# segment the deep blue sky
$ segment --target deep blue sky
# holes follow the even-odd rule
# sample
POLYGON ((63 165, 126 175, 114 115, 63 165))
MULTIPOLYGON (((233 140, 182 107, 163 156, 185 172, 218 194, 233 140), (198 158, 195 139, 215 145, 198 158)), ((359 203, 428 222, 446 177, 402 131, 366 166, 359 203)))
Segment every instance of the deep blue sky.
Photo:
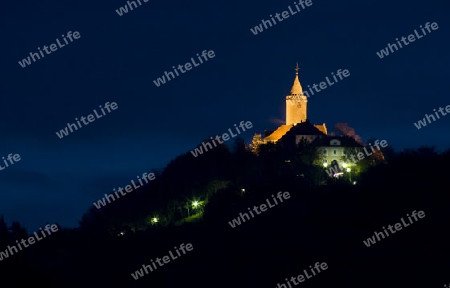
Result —
POLYGON ((337 122, 346 122, 365 140, 372 136, 387 141, 394 149, 430 144, 442 149, 450 147, 450 137, 447 133, 450 117, 444 117, 419 131, 413 124, 437 107, 449 105, 447 86, 449 59, 448 1, 336 0, 313 1, 313 5, 255 36, 249 30, 271 15, 286 10, 295 1, 205 1, 150 1, 120 17, 115 10, 127 3, 123 0, 101 1, 36 1, 25 0, 4 2, 0 10, 0 157, 18 153, 23 160, 0 172, 0 211, 8 221, 20 220, 31 232, 47 222, 75 226, 83 213, 100 197, 152 168, 162 168, 173 158, 192 149, 206 137, 222 133, 242 120, 251 121, 255 126, 244 136, 248 141, 255 132, 276 128, 285 117, 284 99, 293 84, 295 62, 300 64, 300 80, 304 88, 309 84, 318 83, 338 69, 349 69, 351 76, 309 98, 308 117, 314 123, 325 123, 330 131, 337 122), (117 102, 119 109, 60 140, 55 133, 76 117, 87 116, 94 109, 108 101, 117 102), (203 50, 214 50, 217 56, 158 88, 152 82, 173 66, 185 63, 203 50), (407 36, 427 22, 438 22, 439 29, 382 59, 374 54, 399 37, 407 36), (24 68, 17 63, 36 49, 54 43, 69 31, 79 31, 81 38, 24 68))

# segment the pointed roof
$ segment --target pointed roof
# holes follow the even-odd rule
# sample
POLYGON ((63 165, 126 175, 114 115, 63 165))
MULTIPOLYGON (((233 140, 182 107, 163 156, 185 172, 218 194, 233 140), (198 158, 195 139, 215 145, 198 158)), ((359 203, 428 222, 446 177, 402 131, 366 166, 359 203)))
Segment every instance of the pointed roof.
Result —
POLYGON ((294 125, 282 125, 280 126, 268 136, 264 138, 265 143, 270 142, 276 142, 286 134, 293 126, 294 125))
POLYGON ((303 94, 302 89, 302 87, 298 78, 298 72, 299 68, 298 67, 298 62, 295 69, 296 70, 296 74, 293 85, 291 91, 291 95, 301 95, 303 94))
POLYGON ((302 122, 295 125, 283 125, 279 126, 276 130, 271 133, 264 138, 265 143, 270 142, 276 142, 283 138, 291 138, 297 135, 306 135, 311 136, 316 135, 326 137, 326 131, 325 124, 317 125, 312 124, 309 120, 304 121, 306 122, 302 122), (325 131, 322 129, 325 128, 325 131))
POLYGON ((325 134, 307 119, 306 121, 297 124, 288 132, 286 136, 293 135, 306 135, 310 136, 315 135, 319 135, 326 136, 326 134, 325 134))
POLYGON ((328 133, 327 134, 327 129, 325 123, 321 124, 314 124, 314 128, 315 127, 324 134, 327 135, 328 133))

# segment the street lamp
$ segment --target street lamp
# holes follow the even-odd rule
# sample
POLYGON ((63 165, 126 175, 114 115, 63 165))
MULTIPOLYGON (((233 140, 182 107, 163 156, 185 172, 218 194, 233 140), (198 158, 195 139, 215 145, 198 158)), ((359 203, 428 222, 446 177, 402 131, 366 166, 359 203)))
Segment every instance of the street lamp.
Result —
POLYGON ((204 201, 196 201, 196 200, 192 202, 192 205, 193 209, 199 209, 201 213, 202 211, 203 213, 203 207, 204 201))
POLYGON ((349 172, 349 177, 350 183, 352 181, 351 178, 351 169, 350 168, 346 168, 346 171, 349 172))
POLYGON ((324 167, 327 167, 328 165, 325 161, 323 164, 324 167))

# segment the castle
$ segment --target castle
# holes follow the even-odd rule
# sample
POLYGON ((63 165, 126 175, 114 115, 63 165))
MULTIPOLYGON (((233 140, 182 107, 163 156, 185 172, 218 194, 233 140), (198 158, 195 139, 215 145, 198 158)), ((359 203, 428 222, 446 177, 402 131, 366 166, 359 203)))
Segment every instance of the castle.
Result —
POLYGON ((334 136, 327 135, 327 129, 325 123, 321 124, 312 124, 308 121, 307 114, 307 109, 308 97, 304 93, 298 77, 298 64, 295 69, 296 72, 294 82, 289 95, 286 96, 286 119, 285 124, 280 126, 275 130, 265 130, 263 141, 265 144, 270 142, 274 143, 281 141, 288 146, 297 145, 301 140, 306 140, 306 142, 319 148, 320 153, 323 153, 324 163, 322 164, 326 167, 335 164, 346 167, 352 165, 352 163, 343 163, 342 157, 346 148, 353 148, 359 151, 363 146, 350 137, 334 136))

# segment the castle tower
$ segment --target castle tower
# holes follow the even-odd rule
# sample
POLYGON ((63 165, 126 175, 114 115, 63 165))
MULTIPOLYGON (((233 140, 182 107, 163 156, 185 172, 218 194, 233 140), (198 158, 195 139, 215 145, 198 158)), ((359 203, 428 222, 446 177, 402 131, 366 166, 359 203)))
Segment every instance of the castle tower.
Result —
POLYGON ((286 125, 294 125, 298 123, 305 122, 307 118, 307 97, 303 93, 301 85, 298 78, 298 72, 299 68, 297 63, 296 69, 296 74, 293 85, 291 90, 290 95, 286 96, 286 125))

